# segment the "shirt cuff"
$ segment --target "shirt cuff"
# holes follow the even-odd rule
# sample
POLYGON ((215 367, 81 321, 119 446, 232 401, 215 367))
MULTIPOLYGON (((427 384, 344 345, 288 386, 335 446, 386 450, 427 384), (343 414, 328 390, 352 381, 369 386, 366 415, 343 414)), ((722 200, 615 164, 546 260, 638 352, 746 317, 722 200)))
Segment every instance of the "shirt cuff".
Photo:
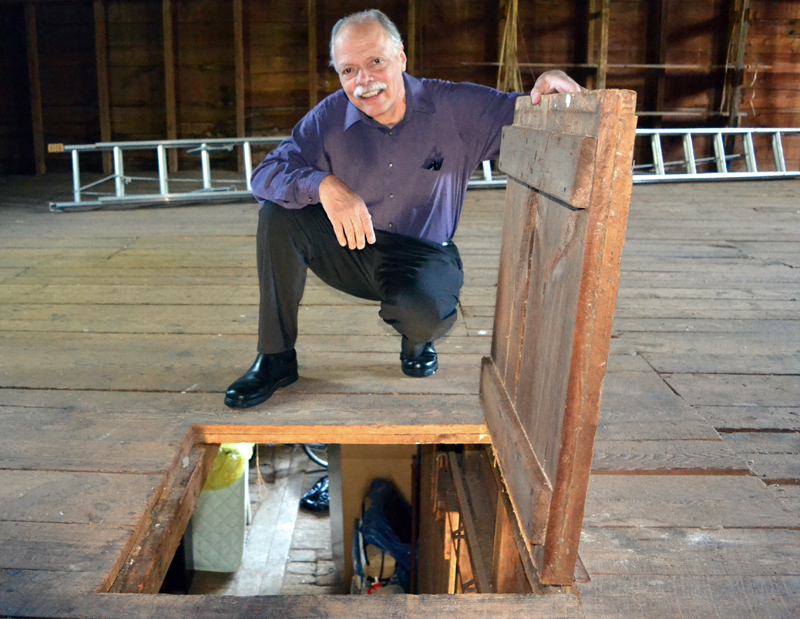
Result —
POLYGON ((319 189, 322 180, 330 173, 320 171, 316 171, 311 173, 303 179, 302 183, 298 188, 298 197, 304 204, 316 204, 320 202, 319 189))

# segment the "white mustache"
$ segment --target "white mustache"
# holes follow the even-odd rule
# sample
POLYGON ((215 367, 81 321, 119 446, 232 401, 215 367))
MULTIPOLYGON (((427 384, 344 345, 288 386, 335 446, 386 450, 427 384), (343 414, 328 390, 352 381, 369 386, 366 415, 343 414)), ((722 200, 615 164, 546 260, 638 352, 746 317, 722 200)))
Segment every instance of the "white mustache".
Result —
POLYGON ((367 94, 371 94, 387 88, 386 84, 379 82, 374 82, 366 86, 357 86, 353 93, 355 97, 361 97, 367 94))

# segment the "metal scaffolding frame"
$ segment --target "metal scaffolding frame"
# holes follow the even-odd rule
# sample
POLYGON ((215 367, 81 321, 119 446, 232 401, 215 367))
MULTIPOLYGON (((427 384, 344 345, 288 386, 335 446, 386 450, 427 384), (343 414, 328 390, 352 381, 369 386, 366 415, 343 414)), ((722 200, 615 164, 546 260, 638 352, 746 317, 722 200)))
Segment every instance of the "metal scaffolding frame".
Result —
MULTIPOLYGON (((101 143, 86 145, 50 145, 49 152, 69 152, 72 159, 73 200, 68 202, 51 202, 51 211, 92 210, 114 205, 121 206, 172 205, 241 199, 252 196, 250 180, 253 171, 252 150, 253 145, 277 146, 285 136, 195 140, 175 140, 101 143), (113 174, 81 186, 80 155, 93 152, 111 152, 113 157, 113 174), (240 149, 243 163, 243 178, 216 180, 212 177, 211 154, 221 152, 232 152, 240 149), (168 150, 182 150, 191 155, 199 155, 200 179, 170 177, 168 170, 168 150), (124 152, 155 150, 157 165, 157 176, 130 176, 125 174, 124 152), (146 183, 158 183, 158 192, 130 192, 127 187, 135 182, 140 186, 146 183), (202 188, 184 191, 174 191, 175 183, 200 183, 202 188), (113 184, 113 191, 101 191, 102 186, 113 184)), ((636 134, 637 141, 648 140, 653 161, 633 166, 633 183, 644 183, 674 181, 733 180, 800 177, 800 170, 788 170, 783 148, 784 137, 791 135, 800 140, 800 128, 715 128, 685 129, 637 129, 636 134), (754 138, 757 134, 770 136, 773 170, 767 170, 757 162, 754 138), (665 161, 663 138, 680 138, 683 156, 679 161, 665 161), (713 141, 713 156, 697 156, 695 138, 700 136, 709 136, 713 141), (744 158, 744 171, 731 170, 730 162, 744 158), (737 139, 742 150, 737 151, 737 139)), ((485 161, 469 182, 469 188, 503 187, 506 183, 505 176, 493 172, 491 162, 485 161)))

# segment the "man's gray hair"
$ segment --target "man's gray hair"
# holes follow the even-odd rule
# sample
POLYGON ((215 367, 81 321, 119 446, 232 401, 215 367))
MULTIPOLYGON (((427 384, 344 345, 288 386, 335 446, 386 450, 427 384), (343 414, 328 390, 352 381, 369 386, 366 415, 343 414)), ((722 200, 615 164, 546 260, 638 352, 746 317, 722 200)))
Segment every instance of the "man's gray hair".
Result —
POLYGON ((336 66, 334 56, 334 41, 341 28, 345 26, 354 24, 361 25, 369 23, 378 23, 390 36, 398 52, 403 45, 402 38, 398 29, 392 21, 381 10, 374 9, 364 11, 355 13, 342 18, 335 24, 332 30, 330 40, 330 66, 336 70, 336 66))

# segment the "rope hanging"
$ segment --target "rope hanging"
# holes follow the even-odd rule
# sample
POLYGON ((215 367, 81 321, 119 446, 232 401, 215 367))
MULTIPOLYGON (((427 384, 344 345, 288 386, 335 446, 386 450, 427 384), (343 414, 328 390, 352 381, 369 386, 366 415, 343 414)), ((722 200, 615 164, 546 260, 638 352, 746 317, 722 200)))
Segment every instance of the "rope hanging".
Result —
MULTIPOLYGON (((733 0, 735 13, 728 43, 723 87, 719 112, 727 113, 730 126, 739 126, 740 119, 738 114, 741 102, 741 95, 746 67, 744 66, 745 49, 749 18, 750 0, 733 0)), ((749 103, 754 115, 755 111, 751 103, 755 94, 753 89, 749 103)), ((756 68, 751 89, 754 85, 758 72, 756 68)))
POLYGON ((522 81, 518 58, 518 35, 519 23, 518 0, 509 0, 507 6, 507 13, 505 26, 501 44, 497 82, 497 90, 509 92, 522 92, 522 81))

